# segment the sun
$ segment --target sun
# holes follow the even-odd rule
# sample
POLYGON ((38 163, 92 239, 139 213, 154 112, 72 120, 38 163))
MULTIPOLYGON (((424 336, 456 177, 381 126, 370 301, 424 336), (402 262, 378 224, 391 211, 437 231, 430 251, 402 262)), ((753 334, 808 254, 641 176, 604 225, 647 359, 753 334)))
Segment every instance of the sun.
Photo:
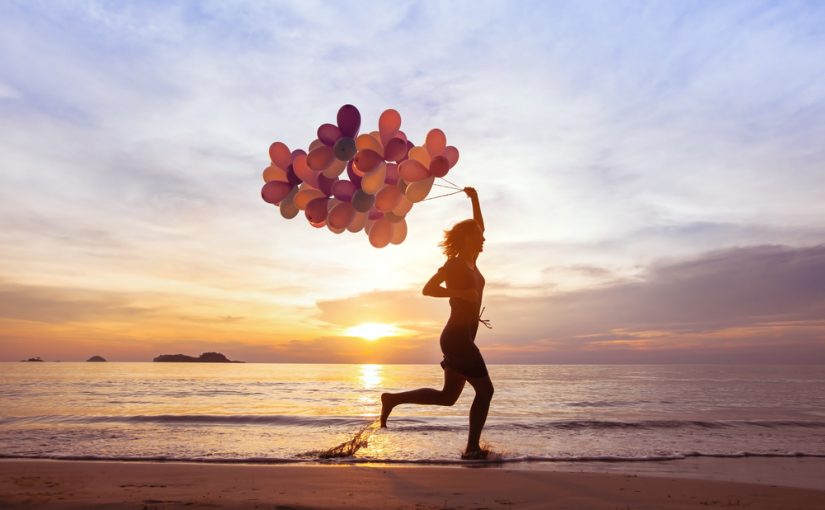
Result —
POLYGON ((374 341, 380 338, 394 336, 400 333, 399 329, 392 325, 380 323, 364 323, 348 328, 345 332, 346 335, 364 338, 369 341, 374 341))

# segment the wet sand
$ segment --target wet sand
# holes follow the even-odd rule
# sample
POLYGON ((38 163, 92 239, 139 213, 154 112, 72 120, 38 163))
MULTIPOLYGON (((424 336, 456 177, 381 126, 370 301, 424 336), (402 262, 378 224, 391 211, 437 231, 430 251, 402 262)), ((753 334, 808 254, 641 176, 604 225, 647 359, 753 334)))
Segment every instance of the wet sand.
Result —
POLYGON ((493 467, 477 468, 405 467, 374 465, 262 465, 32 460, 0 460, 0 508, 127 508, 150 509, 177 508, 341 509, 345 508, 436 509, 607 509, 611 510, 739 508, 760 509, 825 509, 825 490, 762 484, 654 476, 615 472, 610 473, 547 471, 493 467))

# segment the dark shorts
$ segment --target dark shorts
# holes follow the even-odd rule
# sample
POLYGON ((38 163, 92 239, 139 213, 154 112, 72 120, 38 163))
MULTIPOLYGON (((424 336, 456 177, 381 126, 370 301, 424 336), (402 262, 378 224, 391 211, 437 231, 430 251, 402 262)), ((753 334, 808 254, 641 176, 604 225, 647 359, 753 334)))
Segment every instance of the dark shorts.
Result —
POLYGON ((452 327, 448 324, 442 333, 440 341, 441 348, 444 358, 441 363, 442 368, 446 369, 448 367, 458 372, 468 378, 476 378, 488 376, 486 364, 479 350, 474 343, 474 339, 477 328, 477 323, 470 327, 452 327))

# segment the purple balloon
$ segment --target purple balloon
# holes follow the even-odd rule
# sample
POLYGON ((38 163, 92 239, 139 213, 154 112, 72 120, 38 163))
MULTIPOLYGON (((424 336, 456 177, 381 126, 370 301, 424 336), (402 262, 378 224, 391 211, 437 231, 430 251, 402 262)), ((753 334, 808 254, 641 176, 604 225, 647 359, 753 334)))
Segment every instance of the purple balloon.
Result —
POLYGON ((340 108, 337 114, 337 123, 341 133, 343 136, 348 137, 355 138, 360 128, 361 121, 361 117, 360 113, 356 107, 350 104, 346 104, 340 108))
POLYGON ((348 180, 337 180, 332 186, 333 196, 339 200, 343 201, 348 202, 352 200, 353 195, 358 187, 352 182, 348 180))
POLYGON ((349 161, 347 165, 347 174, 349 178, 356 186, 360 189, 362 178, 363 177, 356 175, 352 168, 352 161, 349 161))
POLYGON ((388 163, 386 166, 386 170, 385 183, 393 185, 393 184, 397 184, 399 177, 398 169, 398 165, 394 163, 388 163))
POLYGON ((338 181, 338 177, 332 178, 327 177, 323 174, 319 174, 318 176, 319 190, 323 193, 328 197, 333 194, 333 185, 338 181))
POLYGON ((409 150, 407 142, 400 138, 394 137, 388 141, 385 147, 384 152, 385 159, 388 161, 399 161, 405 158, 409 150))
POLYGON ((287 178, 291 186, 296 186, 302 182, 295 172, 292 164, 290 164, 287 170, 287 178))
POLYGON ((277 204, 287 196, 292 189, 291 185, 287 183, 279 181, 269 181, 261 188, 261 195, 264 201, 273 204, 277 204))
POLYGON ((326 145, 332 147, 341 136, 341 132, 337 126, 329 123, 326 123, 321 125, 318 129, 317 133, 318 139, 326 145))
POLYGON ((368 215, 368 219, 371 220, 376 220, 380 219, 384 217, 384 213, 373 207, 369 212, 368 215))
POLYGON ((306 207, 305 214, 308 220, 312 223, 319 223, 326 220, 328 204, 329 199, 325 197, 320 197, 310 201, 306 207))

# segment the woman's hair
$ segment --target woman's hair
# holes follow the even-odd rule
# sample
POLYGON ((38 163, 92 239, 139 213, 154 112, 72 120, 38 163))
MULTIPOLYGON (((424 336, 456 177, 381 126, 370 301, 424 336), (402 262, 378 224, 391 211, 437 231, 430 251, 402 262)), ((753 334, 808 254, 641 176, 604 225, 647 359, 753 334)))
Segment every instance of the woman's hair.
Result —
POLYGON ((444 231, 443 239, 439 244, 447 258, 452 258, 457 257, 462 247, 464 239, 472 232, 478 229, 478 225, 474 219, 468 219, 457 223, 450 229, 444 231))

